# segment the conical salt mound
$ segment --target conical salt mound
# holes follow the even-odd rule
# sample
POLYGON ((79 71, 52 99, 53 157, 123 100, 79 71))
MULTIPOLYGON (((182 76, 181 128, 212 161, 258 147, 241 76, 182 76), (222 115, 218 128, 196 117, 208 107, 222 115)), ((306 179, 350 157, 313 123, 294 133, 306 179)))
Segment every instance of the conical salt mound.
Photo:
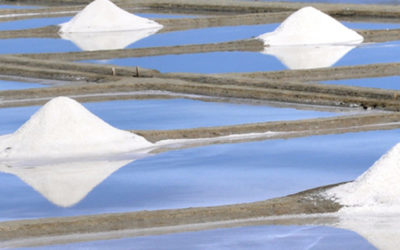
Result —
POLYGON ((154 21, 134 15, 120 8, 110 1, 108 0, 95 0, 88 5, 68 22, 60 25, 61 27, 59 31, 61 33, 86 32, 122 31, 134 30, 150 28, 162 28, 163 26, 154 21))
POLYGON ((79 103, 67 97, 58 97, 53 99, 46 104, 39 110, 22 126, 13 134, 0 137, 0 159, 19 159, 46 158, 73 157, 77 156, 107 154, 119 153, 142 149, 153 145, 142 137, 129 132, 117 129, 111 126, 96 116, 91 113, 79 103))
POLYGON ((327 44, 358 44, 363 41, 363 37, 354 31, 346 27, 336 20, 328 15, 312 7, 305 7, 290 15, 274 32, 265 33, 257 38, 263 40, 266 46, 304 45, 327 44))
POLYGON ((363 207, 379 206, 388 208, 392 207, 396 207, 397 210, 400 205, 400 187, 399 183, 400 179, 400 144, 397 144, 388 152, 379 159, 373 166, 354 181, 331 189, 327 191, 328 196, 337 198, 338 202, 346 206, 363 207))

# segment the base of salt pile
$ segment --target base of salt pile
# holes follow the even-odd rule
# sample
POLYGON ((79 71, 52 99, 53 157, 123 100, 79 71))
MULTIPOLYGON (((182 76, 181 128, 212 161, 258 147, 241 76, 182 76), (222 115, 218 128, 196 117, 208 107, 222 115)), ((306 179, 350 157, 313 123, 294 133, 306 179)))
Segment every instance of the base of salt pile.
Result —
POLYGON ((94 0, 68 22, 61 24, 60 33, 87 32, 121 31, 138 30, 142 29, 157 28, 161 29, 163 26, 156 22, 149 19, 140 17, 130 13, 120 8, 110 1, 108 0, 94 0))
POLYGON ((265 46, 277 46, 300 45, 335 44, 358 44, 363 41, 363 37, 356 32, 346 27, 338 21, 326 14, 312 7, 305 7, 291 14, 275 31, 263 34, 256 38, 263 40, 265 46))
POLYGON ((382 212, 387 214, 393 212, 398 213, 400 206, 400 187, 399 183, 400 179, 400 144, 397 144, 377 161, 374 165, 359 177, 355 181, 335 187, 327 191, 326 194, 327 198, 334 199, 344 206, 341 210, 348 212, 352 211, 361 213, 368 212, 378 213, 382 212))
POLYGON ((67 97, 57 97, 48 102, 14 133, 8 135, 0 136, 0 160, 15 160, 51 158, 77 157, 91 155, 104 155, 136 151, 151 147, 153 144, 149 142, 144 138, 135 134, 115 128, 105 122, 93 114, 80 104, 74 100, 67 97))

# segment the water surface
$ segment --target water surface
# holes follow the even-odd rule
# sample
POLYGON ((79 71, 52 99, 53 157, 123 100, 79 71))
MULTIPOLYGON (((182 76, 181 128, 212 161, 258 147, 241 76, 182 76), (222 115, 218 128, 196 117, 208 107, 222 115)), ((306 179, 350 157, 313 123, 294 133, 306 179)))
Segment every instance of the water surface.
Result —
POLYGON ((103 249, 116 248, 155 249, 223 249, 290 249, 294 250, 315 249, 375 249, 372 245, 356 233, 346 230, 320 226, 254 226, 225 229, 220 229, 196 232, 189 232, 164 235, 150 236, 102 241, 89 242, 50 246, 41 249, 103 249))

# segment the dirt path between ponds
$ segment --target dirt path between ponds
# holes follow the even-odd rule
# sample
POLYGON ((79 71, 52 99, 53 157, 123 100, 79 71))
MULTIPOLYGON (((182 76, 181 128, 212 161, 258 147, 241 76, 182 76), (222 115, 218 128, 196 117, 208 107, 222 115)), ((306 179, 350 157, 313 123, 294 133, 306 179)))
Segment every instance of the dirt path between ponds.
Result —
MULTIPOLYGON (((122 230, 135 230, 133 236, 144 235, 152 235, 156 233, 150 229, 159 228, 166 228, 165 233, 171 233, 172 230, 168 231, 169 227, 178 226, 183 226, 180 231, 178 227, 172 232, 183 231, 188 231, 187 225, 210 223, 209 229, 217 227, 232 227, 232 224, 212 224, 212 222, 219 222, 248 219, 254 219, 268 216, 323 213, 337 212, 342 206, 330 200, 327 200, 320 196, 320 193, 333 185, 309 190, 285 197, 250 203, 209 207, 202 207, 178 209, 133 212, 84 216, 51 218, 45 219, 28 220, 0 222, 0 247, 8 247, 42 245, 70 242, 93 240, 93 234, 103 232, 117 233, 122 230), (67 241, 61 236, 67 236, 72 235, 67 241), (73 237, 73 235, 79 235, 79 237, 73 237)), ((249 220, 249 225, 258 222, 249 220)), ((208 229, 205 225, 202 230, 208 229)))
POLYGON ((137 92, 150 91, 160 91, 190 95, 199 95, 207 97, 226 98, 238 98, 258 101, 273 101, 302 104, 331 106, 332 107, 357 107, 394 111, 400 110, 400 91, 333 85, 307 83, 236 78, 224 79, 222 83, 217 82, 191 81, 176 79, 130 77, 110 77, 115 80, 110 82, 110 78, 103 78, 104 82, 58 86, 44 88, 0 91, 0 107, 5 107, 37 105, 57 96, 69 96, 75 98, 79 101, 94 100, 137 99, 137 92))

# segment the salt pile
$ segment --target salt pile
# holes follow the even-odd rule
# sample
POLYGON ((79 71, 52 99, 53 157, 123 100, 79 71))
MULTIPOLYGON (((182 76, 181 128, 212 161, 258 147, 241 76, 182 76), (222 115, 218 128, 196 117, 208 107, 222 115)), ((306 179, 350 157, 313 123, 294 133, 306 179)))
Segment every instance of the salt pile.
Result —
POLYGON ((123 31, 144 29, 153 28, 161 28, 163 26, 154 21, 134 15, 120 8, 108 0, 95 0, 88 5, 68 22, 60 25, 61 27, 59 31, 61 33, 84 32, 93 32, 116 31, 123 31))
POLYGON ((0 172, 2 172, 15 175, 38 192, 48 200, 54 204, 61 207, 69 207, 75 205, 85 197, 92 190, 109 176, 122 167, 134 160, 120 160, 98 161, 65 162, 57 163, 49 163, 37 166, 21 167, 15 167, 5 166, 0 164, 0 172))
POLYGON ((257 38, 263 40, 266 46, 280 46, 295 45, 330 44, 358 44, 363 41, 363 37, 354 31, 349 29, 333 18, 326 14, 312 7, 305 7, 290 15, 274 32, 265 33, 257 38))
POLYGON ((366 212, 371 213, 371 212, 378 213, 382 212, 386 214, 393 213, 399 213, 400 203, 400 187, 399 183, 400 179, 400 142, 390 150, 377 161, 373 166, 354 181, 349 183, 338 186, 327 191, 326 194, 329 198, 335 198, 341 204, 345 206, 341 211, 349 211, 362 213, 366 212))
POLYGON ((67 97, 57 97, 48 102, 14 133, 0 137, 0 161, 15 160, 53 158, 78 157, 96 155, 104 155, 127 152, 138 151, 154 145, 142 137, 132 133, 114 128, 96 116, 91 113, 79 103, 67 97))

